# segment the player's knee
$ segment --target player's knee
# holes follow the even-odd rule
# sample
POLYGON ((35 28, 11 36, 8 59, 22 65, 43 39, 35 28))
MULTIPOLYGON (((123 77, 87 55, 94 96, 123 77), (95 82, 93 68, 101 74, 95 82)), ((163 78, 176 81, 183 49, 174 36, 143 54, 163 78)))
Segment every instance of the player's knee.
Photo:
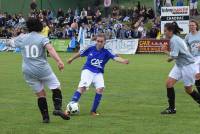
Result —
POLYGON ((192 86, 188 86, 190 87, 185 87, 185 91, 187 94, 191 94, 193 91, 192 86))
POLYGON ((195 75, 196 80, 200 80, 200 73, 199 73, 195 75))
POLYGON ((43 90, 39 91, 41 92, 36 93, 36 94, 38 98, 45 97, 46 97, 46 92, 43 90))
POLYGON ((80 87, 78 90, 81 94, 85 92, 86 91, 86 87, 80 87))
POLYGON ((101 94, 103 93, 104 89, 105 88, 98 88, 100 89, 96 89, 96 93, 101 94))
POLYGON ((172 88, 174 85, 172 81, 168 80, 166 82, 166 88, 172 88))

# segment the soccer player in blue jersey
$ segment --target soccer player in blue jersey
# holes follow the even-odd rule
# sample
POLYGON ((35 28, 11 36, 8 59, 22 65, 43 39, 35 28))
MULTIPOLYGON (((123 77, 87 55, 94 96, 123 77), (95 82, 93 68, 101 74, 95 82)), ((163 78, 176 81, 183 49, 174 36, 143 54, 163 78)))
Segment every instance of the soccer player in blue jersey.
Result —
POLYGON ((87 60, 84 66, 83 67, 81 75, 81 79, 79 83, 78 89, 75 92, 71 100, 73 102, 78 102, 81 96, 89 87, 92 83, 93 83, 96 89, 96 93, 91 111, 91 115, 95 116, 100 114, 97 113, 97 109, 100 103, 104 89, 104 80, 103 76, 105 64, 110 60, 108 59, 113 59, 113 60, 123 64, 129 64, 129 60, 128 59, 124 59, 114 54, 107 49, 104 48, 106 42, 106 38, 104 34, 103 33, 99 34, 98 33, 96 40, 96 44, 93 46, 86 49, 82 50, 76 54, 66 62, 68 62, 68 64, 70 64, 76 59, 80 57, 87 57, 87 60))

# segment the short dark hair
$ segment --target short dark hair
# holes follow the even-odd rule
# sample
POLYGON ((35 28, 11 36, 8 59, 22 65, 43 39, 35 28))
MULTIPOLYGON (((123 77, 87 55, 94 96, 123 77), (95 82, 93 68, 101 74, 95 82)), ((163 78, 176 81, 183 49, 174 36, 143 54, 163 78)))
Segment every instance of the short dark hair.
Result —
POLYGON ((166 23, 164 27, 168 29, 167 30, 171 31, 175 34, 181 34, 179 33, 183 31, 182 27, 181 29, 176 22, 171 22, 173 23, 166 23))
POLYGON ((98 33, 96 37, 104 38, 105 42, 106 40, 106 35, 103 33, 99 33, 99 35, 98 33))
POLYGON ((29 18, 28 19, 26 23, 27 28, 29 32, 34 32, 32 31, 37 32, 41 32, 43 28, 43 24, 42 23, 39 19, 31 17, 29 18))
POLYGON ((198 31, 199 29, 199 25, 197 21, 195 20, 191 20, 189 21, 195 23, 196 27, 197 26, 196 30, 198 31))

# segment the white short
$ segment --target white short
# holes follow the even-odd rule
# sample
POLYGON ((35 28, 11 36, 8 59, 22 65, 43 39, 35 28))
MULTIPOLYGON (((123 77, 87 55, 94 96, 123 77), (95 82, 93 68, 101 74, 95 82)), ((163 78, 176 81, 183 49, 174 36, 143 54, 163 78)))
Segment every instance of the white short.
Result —
POLYGON ((191 1, 190 5, 190 9, 197 9, 198 5, 198 2, 192 3, 191 1))
POLYGON ((31 76, 27 74, 24 74, 24 77, 29 86, 32 88, 35 93, 37 93, 43 90, 44 88, 44 86, 49 86, 47 87, 51 90, 55 89, 60 88, 60 83, 55 74, 53 72, 52 74, 46 77, 38 79, 36 79, 31 76))
POLYGON ((87 89, 89 88, 91 84, 95 84, 94 85, 96 89, 103 88, 105 87, 104 82, 103 74, 101 73, 94 73, 86 69, 84 69, 83 71, 82 69, 81 77, 81 81, 79 83, 79 87, 78 85, 79 89, 81 87, 86 87, 87 89))
POLYGON ((193 57, 195 58, 195 63, 196 73, 200 73, 200 56, 193 57))
POLYGON ((185 66, 181 68, 179 67, 177 67, 177 65, 174 66, 169 75, 169 77, 170 77, 177 80, 177 81, 182 80, 184 84, 184 86, 190 86, 194 85, 195 81, 195 76, 196 72, 195 68, 195 64, 192 64, 185 66))

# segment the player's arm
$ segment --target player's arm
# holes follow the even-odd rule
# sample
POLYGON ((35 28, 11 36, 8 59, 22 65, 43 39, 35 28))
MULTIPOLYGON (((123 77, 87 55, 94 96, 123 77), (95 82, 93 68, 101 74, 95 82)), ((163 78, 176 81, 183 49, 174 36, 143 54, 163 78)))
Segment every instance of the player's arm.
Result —
POLYGON ((162 51, 169 56, 167 60, 167 62, 171 62, 175 59, 174 58, 170 56, 170 52, 167 50, 162 51))
POLYGON ((67 59, 67 63, 70 64, 76 59, 80 57, 83 57, 88 56, 89 53, 92 47, 87 47, 89 48, 85 48, 81 50, 70 58, 69 59, 68 61, 67 59))
POLYGON ((114 61, 124 64, 129 64, 129 60, 127 59, 121 58, 123 57, 116 56, 115 58, 114 56, 114 61))
POLYGON ((48 43, 48 44, 45 45, 45 47, 48 51, 50 55, 57 63, 57 65, 60 71, 62 71, 64 68, 64 63, 63 62, 55 50, 52 46, 52 45, 48 43))
POLYGON ((67 60, 67 63, 70 64, 76 59, 80 57, 81 56, 80 52, 77 53, 72 56, 72 57, 67 60))
POLYGON ((167 62, 171 62, 177 58, 179 53, 179 48, 177 44, 178 43, 180 42, 170 42, 172 43, 171 46, 170 51, 169 48, 167 45, 163 45, 162 48, 161 48, 164 53, 168 55, 168 57, 167 62))

